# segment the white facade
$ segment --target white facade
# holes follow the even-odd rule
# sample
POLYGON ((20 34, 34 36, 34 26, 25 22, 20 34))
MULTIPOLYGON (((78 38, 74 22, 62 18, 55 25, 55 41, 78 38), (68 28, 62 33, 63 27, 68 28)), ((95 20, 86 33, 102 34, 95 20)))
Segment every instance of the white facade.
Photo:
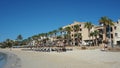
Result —
POLYGON ((114 27, 115 31, 114 30, 115 33, 114 43, 116 46, 116 43, 117 45, 120 40, 120 18, 116 24, 115 22, 115 29, 114 27))

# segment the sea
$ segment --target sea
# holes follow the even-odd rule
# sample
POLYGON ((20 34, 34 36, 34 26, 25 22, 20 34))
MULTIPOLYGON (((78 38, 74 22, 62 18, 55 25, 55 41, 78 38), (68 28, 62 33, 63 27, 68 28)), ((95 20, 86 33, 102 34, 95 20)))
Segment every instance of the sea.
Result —
POLYGON ((6 54, 0 52, 0 68, 4 68, 4 66, 6 62, 6 54))

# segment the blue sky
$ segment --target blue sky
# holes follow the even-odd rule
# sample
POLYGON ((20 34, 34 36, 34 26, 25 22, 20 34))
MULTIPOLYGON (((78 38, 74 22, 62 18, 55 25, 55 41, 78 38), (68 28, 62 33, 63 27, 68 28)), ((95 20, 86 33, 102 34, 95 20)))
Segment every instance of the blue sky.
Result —
POLYGON ((118 21, 116 20, 120 18, 120 0, 0 0, 0 41, 3 41, 7 39, 8 38, 12 39, 16 39, 16 37, 20 34, 25 38, 30 37, 30 36, 44 32, 47 32, 52 30, 57 29, 62 26, 64 26, 73 23, 73 21, 85 22, 90 21, 97 25, 98 24, 98 20, 103 16, 107 16, 113 20, 114 21, 118 21))

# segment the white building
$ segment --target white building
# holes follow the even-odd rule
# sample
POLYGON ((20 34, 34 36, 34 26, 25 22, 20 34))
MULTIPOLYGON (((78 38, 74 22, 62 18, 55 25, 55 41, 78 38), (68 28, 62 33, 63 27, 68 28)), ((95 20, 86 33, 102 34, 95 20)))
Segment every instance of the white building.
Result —
POLYGON ((120 18, 116 24, 115 22, 115 26, 114 28, 115 30, 114 29, 115 35, 114 42, 115 46, 116 44, 120 44, 120 18))

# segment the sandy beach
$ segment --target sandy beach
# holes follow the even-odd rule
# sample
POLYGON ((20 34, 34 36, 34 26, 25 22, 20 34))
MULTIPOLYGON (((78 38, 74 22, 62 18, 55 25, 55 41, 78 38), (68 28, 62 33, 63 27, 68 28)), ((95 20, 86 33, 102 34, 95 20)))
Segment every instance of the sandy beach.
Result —
POLYGON ((9 68, 119 68, 120 66, 120 52, 105 52, 98 50, 100 49, 92 50, 76 50, 64 52, 45 52, 29 51, 21 50, 20 48, 16 48, 11 50, 7 49, 0 49, 0 51, 8 54, 9 55, 8 60, 9 60, 7 64, 6 68, 8 67, 9 68))

